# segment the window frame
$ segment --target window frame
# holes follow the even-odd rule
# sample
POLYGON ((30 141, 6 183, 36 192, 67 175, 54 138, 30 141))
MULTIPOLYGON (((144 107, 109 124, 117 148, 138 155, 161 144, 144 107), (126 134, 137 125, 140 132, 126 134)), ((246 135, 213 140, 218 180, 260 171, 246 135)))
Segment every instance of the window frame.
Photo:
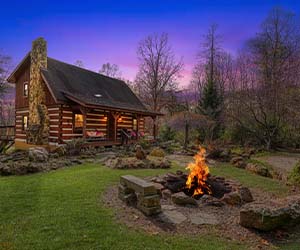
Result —
POLYGON ((132 129, 135 131, 139 130, 138 129, 138 119, 137 118, 133 118, 132 121, 132 129))
POLYGON ((82 114, 78 112, 77 114, 77 112, 75 113, 74 111, 73 116, 73 125, 72 123, 73 129, 73 133, 76 134, 83 134, 84 121, 84 117, 83 114, 82 114), (82 117, 82 127, 77 127, 76 129, 75 123, 76 125, 76 121, 75 118, 76 120, 76 115, 81 115, 82 117))
POLYGON ((28 119, 29 119, 28 115, 23 115, 22 118, 22 131, 26 131, 28 127, 28 119), (24 119, 26 116, 26 123, 25 125, 24 119))
POLYGON ((29 86, 28 81, 25 81, 23 84, 23 97, 28 98, 29 94, 29 86), (26 87, 27 85, 27 90, 26 91, 27 91, 25 95, 25 85, 26 87))

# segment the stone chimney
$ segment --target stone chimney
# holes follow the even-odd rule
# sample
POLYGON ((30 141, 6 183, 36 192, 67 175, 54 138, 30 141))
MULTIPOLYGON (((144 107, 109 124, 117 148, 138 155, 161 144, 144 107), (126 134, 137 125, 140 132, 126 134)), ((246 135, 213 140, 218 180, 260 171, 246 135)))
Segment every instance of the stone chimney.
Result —
POLYGON ((41 68, 47 68, 47 45, 46 41, 42 38, 38 38, 32 42, 30 73, 29 96, 29 124, 27 132, 27 137, 28 143, 41 145, 44 144, 48 144, 49 128, 49 119, 46 104, 45 88, 41 74, 41 68))

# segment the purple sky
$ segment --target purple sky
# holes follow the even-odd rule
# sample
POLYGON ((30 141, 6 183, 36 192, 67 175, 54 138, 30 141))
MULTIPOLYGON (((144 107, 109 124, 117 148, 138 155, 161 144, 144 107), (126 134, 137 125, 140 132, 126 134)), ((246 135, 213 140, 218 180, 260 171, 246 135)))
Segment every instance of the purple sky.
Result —
POLYGON ((136 50, 138 42, 149 34, 167 32, 172 46, 178 58, 183 57, 185 67, 181 81, 182 86, 189 82, 192 68, 195 63, 195 58, 202 38, 211 23, 218 23, 219 31, 223 36, 224 48, 230 52, 235 53, 242 47, 244 42, 258 31, 260 24, 274 6, 279 6, 294 12, 298 15, 300 11, 300 0, 229 0, 225 1, 215 0, 193 0, 177 1, 173 0, 131 1, 95 1, 64 1, 50 1, 46 0, 40 1, 18 1, 12 0, 1 3, 0 28, 0 46, 1 52, 12 56, 14 65, 18 63, 30 49, 32 40, 40 36, 44 36, 48 43, 48 56, 73 64, 77 60, 82 60, 87 69, 98 71, 103 63, 108 62, 118 64, 125 79, 133 80, 137 71, 137 59, 136 50))

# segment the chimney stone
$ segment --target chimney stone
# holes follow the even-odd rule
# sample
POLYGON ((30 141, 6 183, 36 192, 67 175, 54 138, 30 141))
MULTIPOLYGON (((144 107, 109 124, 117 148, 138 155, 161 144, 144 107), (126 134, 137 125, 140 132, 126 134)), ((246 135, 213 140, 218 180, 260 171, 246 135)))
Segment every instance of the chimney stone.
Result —
POLYGON ((29 96, 29 124, 27 136, 28 143, 37 144, 48 144, 49 126, 49 119, 46 104, 45 88, 41 74, 41 68, 47 68, 47 42, 42 38, 38 38, 32 42, 30 73, 29 96))

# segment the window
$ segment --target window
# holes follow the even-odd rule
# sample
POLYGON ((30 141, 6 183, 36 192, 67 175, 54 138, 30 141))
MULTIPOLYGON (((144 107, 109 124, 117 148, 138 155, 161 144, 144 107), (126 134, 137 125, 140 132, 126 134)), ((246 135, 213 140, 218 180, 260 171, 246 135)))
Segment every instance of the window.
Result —
POLYGON ((81 133, 82 133, 83 129, 83 115, 81 114, 75 114, 74 117, 74 132, 81 133))
POLYGON ((137 119, 134 118, 133 121, 133 130, 137 131, 137 119))
POLYGON ((23 86, 23 93, 24 97, 28 97, 28 92, 29 94, 28 87, 28 82, 25 82, 23 86))
POLYGON ((22 119, 22 130, 25 131, 28 127, 28 116, 26 115, 24 115, 22 119))

